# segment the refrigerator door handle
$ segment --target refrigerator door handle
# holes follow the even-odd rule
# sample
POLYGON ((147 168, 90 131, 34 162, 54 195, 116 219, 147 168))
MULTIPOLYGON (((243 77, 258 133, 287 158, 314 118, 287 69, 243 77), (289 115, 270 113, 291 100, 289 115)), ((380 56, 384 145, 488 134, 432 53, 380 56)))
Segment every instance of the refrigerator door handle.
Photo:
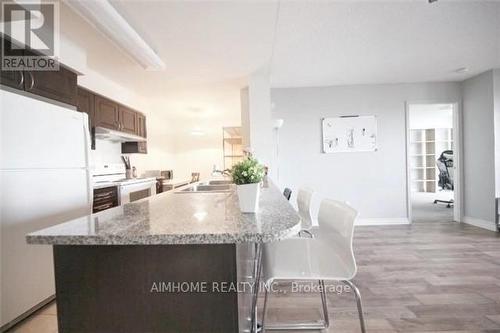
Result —
POLYGON ((90 158, 91 143, 89 123, 88 115, 82 112, 83 122, 83 127, 85 143, 85 160, 87 180, 87 198, 88 202, 89 216, 92 212, 93 199, 93 195, 92 176, 90 170, 90 158))

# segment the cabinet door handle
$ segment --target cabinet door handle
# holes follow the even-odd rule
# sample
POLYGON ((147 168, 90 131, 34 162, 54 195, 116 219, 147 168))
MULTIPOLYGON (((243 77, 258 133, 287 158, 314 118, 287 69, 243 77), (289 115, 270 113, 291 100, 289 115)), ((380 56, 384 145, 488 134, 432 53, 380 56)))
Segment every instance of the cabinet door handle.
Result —
POLYGON ((20 87, 22 87, 24 83, 24 72, 22 71, 20 71, 20 81, 18 85, 20 87))
POLYGON ((28 72, 28 73, 30 77, 31 82, 30 85, 29 89, 31 89, 29 90, 33 89, 35 81, 34 83, 34 77, 32 73, 30 72, 28 72))

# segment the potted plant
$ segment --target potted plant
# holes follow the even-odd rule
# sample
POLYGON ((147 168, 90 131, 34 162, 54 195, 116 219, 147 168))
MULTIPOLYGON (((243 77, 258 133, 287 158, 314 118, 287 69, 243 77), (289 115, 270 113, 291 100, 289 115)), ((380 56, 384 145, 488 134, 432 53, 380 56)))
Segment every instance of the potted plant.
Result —
POLYGON ((258 210, 258 206, 260 190, 260 183, 264 176, 264 168, 254 157, 250 157, 234 165, 231 173, 233 181, 237 186, 237 193, 241 211, 247 213, 254 213, 258 210))

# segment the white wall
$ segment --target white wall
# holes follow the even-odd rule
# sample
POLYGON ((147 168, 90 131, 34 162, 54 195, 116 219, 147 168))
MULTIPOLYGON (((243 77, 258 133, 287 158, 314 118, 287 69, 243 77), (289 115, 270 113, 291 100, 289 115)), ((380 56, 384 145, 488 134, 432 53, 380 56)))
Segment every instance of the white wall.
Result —
POLYGON ((93 167, 105 164, 118 163, 123 163, 120 157, 121 155, 121 143, 117 142, 113 142, 105 140, 96 139, 96 144, 97 150, 91 150, 91 167, 93 167))
POLYGON ((174 170, 174 177, 191 177, 191 172, 200 172, 202 180, 211 177, 213 165, 217 165, 219 169, 223 168, 223 149, 222 141, 223 133, 222 128, 226 126, 241 126, 240 110, 241 106, 240 99, 240 86, 230 84, 226 85, 200 86, 166 91, 163 95, 152 101, 152 113, 159 116, 155 125, 167 128, 168 141, 170 142, 172 155, 174 162, 172 169, 174 170), (193 130, 199 131, 203 135, 193 135, 193 130))
POLYGON ((462 82, 463 93, 463 159, 464 181, 463 187, 464 211, 464 218, 475 223, 472 219, 492 224, 495 220, 495 152, 494 119, 493 76, 492 70, 462 82))
MULTIPOLYGON (((61 61, 83 74, 77 79, 80 85, 145 113, 147 117, 148 154, 131 154, 132 165, 136 166, 139 174, 152 169, 174 169, 174 175, 182 177, 190 176, 192 171, 200 171, 203 177, 209 177, 213 163, 222 166, 222 126, 240 126, 240 112, 239 91, 242 84, 238 81, 221 84, 186 86, 169 86, 160 84, 157 76, 168 75, 168 72, 149 72, 144 70, 127 55, 117 48, 79 16, 72 12, 65 4, 61 2, 61 61), (194 137, 189 133, 196 127, 207 133, 202 137, 194 137), (152 80, 156 80, 155 91, 147 84, 152 80)), ((115 154, 108 159, 115 160, 120 157, 116 149, 101 149, 102 145, 97 145, 97 151, 93 154, 97 160, 103 160, 106 155, 115 154)))
POLYGON ((445 128, 453 128, 453 104, 409 104, 410 120, 409 124, 411 129, 422 129, 445 128))
POLYGON ((495 192, 496 198, 500 198, 500 69, 495 69, 493 72, 493 89, 494 97, 494 121, 495 149, 495 180, 496 188, 495 192))
POLYGON ((250 125, 249 102, 249 89, 250 88, 246 87, 242 89, 241 88, 240 93, 241 111, 242 143, 243 147, 245 148, 250 146, 250 125))
MULTIPOLYGON (((262 69, 250 75, 248 90, 248 108, 245 106, 242 107, 243 115, 242 127, 244 128, 242 135, 244 135, 244 141, 249 143, 255 157, 263 164, 269 167, 269 177, 275 180, 276 172, 275 166, 274 139, 272 129, 271 98, 271 91, 269 75, 267 69, 262 69), (246 114, 248 109, 248 117, 246 114)), ((242 103, 245 103, 245 94, 242 97, 242 103)))
MULTIPOLYGON (((98 93, 145 113, 147 117, 148 143, 148 154, 135 154, 131 156, 132 164, 137 167, 139 175, 149 169, 165 169, 174 166, 171 140, 166 139, 169 128, 168 123, 162 122, 158 113, 152 112, 153 108, 149 99, 128 87, 128 82, 121 82, 115 76, 105 73, 102 68, 115 66, 124 69, 133 68, 137 66, 119 50, 100 35, 81 18, 70 10, 65 4, 61 3, 61 19, 60 54, 61 62, 71 67, 81 73, 78 78, 78 84, 98 93)), ((96 140, 96 150, 92 152, 92 164, 107 163, 121 163, 121 144, 106 141, 96 140)), ((137 77, 131 78, 131 80, 137 80, 137 77)))
MULTIPOLYGON (((423 83, 416 84, 336 86, 328 87, 272 89, 271 98, 274 105, 273 118, 284 118, 284 124, 280 131, 279 163, 280 173, 280 185, 290 187, 296 195, 299 186, 308 185, 318 191, 324 196, 347 201, 359 211, 361 219, 366 219, 365 223, 399 223, 407 221, 406 174, 405 103, 409 101, 414 102, 460 102, 460 83, 423 83), (321 118, 353 114, 360 115, 376 115, 378 120, 378 152, 321 154, 321 118)), ((292 202, 296 201, 294 194, 292 202)))

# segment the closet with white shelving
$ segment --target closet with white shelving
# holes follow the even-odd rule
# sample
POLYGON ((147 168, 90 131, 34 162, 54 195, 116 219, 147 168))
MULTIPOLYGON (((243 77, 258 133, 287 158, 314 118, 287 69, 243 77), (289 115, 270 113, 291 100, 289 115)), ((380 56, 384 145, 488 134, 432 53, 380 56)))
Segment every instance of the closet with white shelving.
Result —
POLYGON ((410 149, 409 153, 410 163, 410 172, 411 188, 413 192, 436 192, 438 188, 438 179, 439 171, 436 165, 436 161, 444 150, 453 150, 453 130, 450 128, 432 128, 428 129, 410 129, 410 149))

